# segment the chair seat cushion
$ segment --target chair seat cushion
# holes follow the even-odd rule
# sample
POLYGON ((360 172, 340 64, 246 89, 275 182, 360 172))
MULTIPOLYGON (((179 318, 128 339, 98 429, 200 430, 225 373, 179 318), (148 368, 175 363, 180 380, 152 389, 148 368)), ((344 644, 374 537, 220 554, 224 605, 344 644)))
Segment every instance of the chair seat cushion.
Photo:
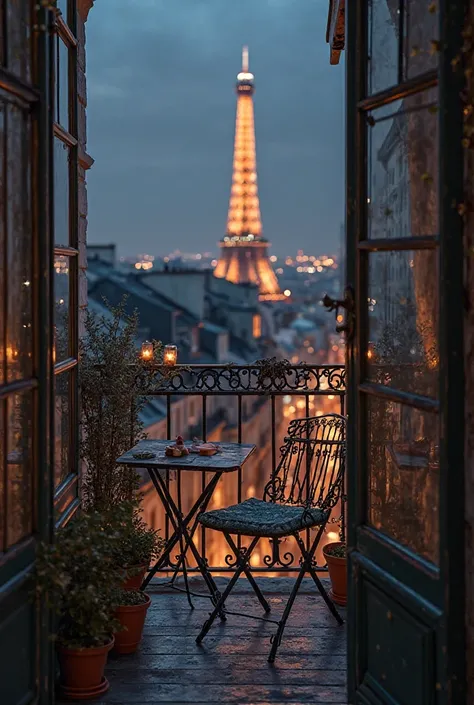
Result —
POLYGON ((198 516, 200 523, 206 527, 230 533, 251 536, 273 537, 286 536, 310 527, 323 524, 328 516, 327 512, 314 508, 308 509, 302 506, 286 505, 268 502, 253 497, 244 502, 221 509, 209 511, 198 516))

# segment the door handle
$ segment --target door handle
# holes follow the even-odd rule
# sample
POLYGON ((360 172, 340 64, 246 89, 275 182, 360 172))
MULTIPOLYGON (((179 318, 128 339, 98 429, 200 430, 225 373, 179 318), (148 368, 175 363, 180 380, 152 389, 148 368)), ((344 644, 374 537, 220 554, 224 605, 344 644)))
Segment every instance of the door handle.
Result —
POLYGON ((336 321, 336 333, 345 333, 347 342, 350 343, 353 339, 355 328, 355 310, 354 289, 350 284, 345 287, 343 299, 334 299, 327 294, 323 297, 322 302, 323 306, 327 308, 328 312, 335 311, 336 321), (339 309, 344 309, 346 313, 344 317, 339 313, 339 309))

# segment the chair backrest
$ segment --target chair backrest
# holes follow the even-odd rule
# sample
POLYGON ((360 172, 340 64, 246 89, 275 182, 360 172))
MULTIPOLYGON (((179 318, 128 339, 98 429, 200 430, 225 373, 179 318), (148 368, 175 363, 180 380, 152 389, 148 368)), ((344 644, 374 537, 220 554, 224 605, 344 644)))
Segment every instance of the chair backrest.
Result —
POLYGON ((288 428, 288 433, 280 450, 281 455, 278 465, 264 491, 264 499, 268 501, 317 507, 323 510, 331 510, 342 495, 345 464, 346 443, 345 438, 346 418, 337 414, 328 414, 321 416, 302 418, 291 421, 288 428))

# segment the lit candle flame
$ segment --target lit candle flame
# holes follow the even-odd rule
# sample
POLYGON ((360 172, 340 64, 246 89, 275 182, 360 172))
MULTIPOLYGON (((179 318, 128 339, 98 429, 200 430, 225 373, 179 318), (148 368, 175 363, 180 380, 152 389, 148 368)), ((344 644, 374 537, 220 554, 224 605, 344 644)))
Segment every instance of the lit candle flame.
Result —
POLYGON ((142 344, 141 349, 141 356, 144 361, 151 361, 153 358, 153 343, 152 343, 148 341, 144 341, 142 344))
POLYGON ((177 364, 177 347, 174 345, 166 345, 164 349, 164 354, 163 358, 164 364, 169 366, 173 366, 177 364))

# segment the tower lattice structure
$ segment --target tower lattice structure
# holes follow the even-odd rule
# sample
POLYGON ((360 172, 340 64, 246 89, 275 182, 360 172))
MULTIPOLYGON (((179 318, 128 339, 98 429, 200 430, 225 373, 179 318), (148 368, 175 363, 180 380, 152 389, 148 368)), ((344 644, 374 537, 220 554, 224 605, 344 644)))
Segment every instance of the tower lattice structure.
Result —
POLYGON ((277 278, 268 258, 268 248, 270 244, 262 235, 262 226, 258 193, 253 99, 254 89, 254 75, 249 72, 248 49, 243 47, 242 70, 236 78, 237 104, 232 183, 227 222, 227 231, 225 237, 220 241, 221 255, 214 272, 216 277, 223 278, 235 283, 252 283, 258 285, 260 300, 280 300, 286 298, 281 294, 277 278))

